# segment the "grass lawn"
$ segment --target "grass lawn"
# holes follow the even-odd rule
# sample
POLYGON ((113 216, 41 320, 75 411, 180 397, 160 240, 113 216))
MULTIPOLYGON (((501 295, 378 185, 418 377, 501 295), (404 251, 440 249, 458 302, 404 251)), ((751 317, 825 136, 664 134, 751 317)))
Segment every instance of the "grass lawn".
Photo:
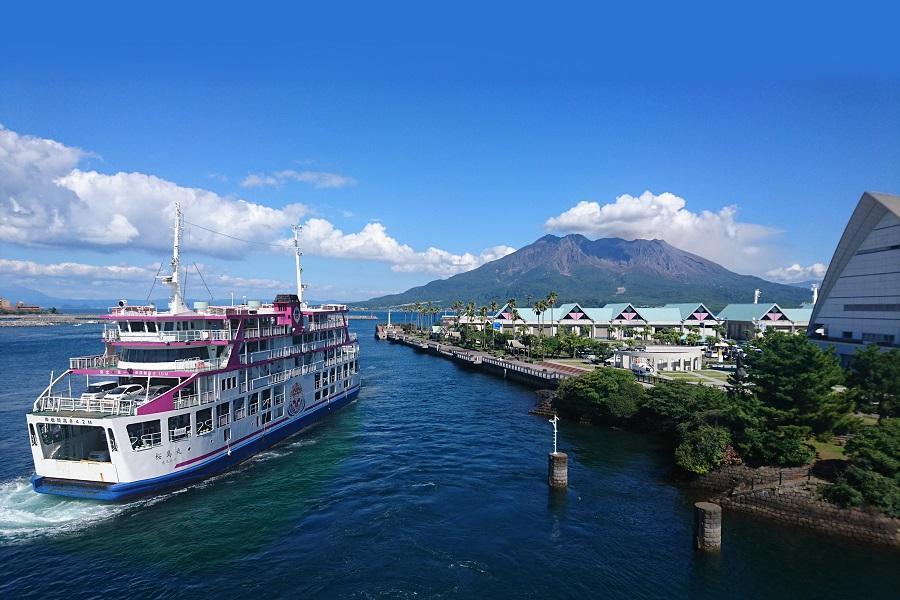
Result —
POLYGON ((728 380, 729 373, 722 371, 711 369, 703 369, 705 370, 699 371, 702 375, 719 380, 725 382, 728 380))
POLYGON ((864 425, 873 426, 878 424, 878 418, 870 415, 858 415, 862 420, 864 425))
POLYGON ((826 442, 822 442, 815 439, 811 439, 810 442, 814 447, 819 459, 824 460, 830 460, 834 459, 841 460, 845 459, 845 455, 844 448, 835 444, 826 442))
POLYGON ((661 374, 662 377, 670 378, 670 379, 678 381, 695 382, 703 382, 703 379, 689 372, 683 372, 663 371, 661 374))

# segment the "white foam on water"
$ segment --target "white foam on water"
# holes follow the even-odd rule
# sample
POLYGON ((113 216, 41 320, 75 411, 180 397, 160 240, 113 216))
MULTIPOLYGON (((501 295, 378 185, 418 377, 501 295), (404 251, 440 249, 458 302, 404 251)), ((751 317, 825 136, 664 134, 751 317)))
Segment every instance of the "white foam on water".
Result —
POLYGON ((287 448, 297 448, 301 447, 310 446, 317 444, 319 440, 312 438, 306 438, 293 442, 285 446, 287 448))
POLYGON ((45 535, 57 535, 70 533, 97 524, 129 509, 135 504, 113 504, 34 493, 29 478, 22 477, 11 480, 0 482, 0 545, 18 542, 45 535))

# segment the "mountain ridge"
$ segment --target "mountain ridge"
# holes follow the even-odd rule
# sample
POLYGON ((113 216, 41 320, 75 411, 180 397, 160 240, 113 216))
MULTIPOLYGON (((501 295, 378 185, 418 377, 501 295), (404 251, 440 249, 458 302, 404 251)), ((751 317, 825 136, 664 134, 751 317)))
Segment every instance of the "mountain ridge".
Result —
POLYGON ((604 238, 593 240, 577 233, 561 237, 547 234, 519 250, 467 272, 412 288, 401 293, 373 298, 360 304, 372 307, 387 306, 419 301, 435 301, 447 305, 455 300, 474 301, 480 305, 493 301, 501 303, 511 296, 524 303, 545 296, 551 290, 557 291, 560 302, 575 302, 595 306, 613 302, 629 302, 640 305, 695 301, 702 301, 712 308, 735 302, 752 302, 754 289, 761 289, 761 300, 782 303, 786 306, 795 306, 810 299, 807 291, 797 287, 771 282, 758 277, 735 273, 710 260, 674 247, 663 240, 604 238))

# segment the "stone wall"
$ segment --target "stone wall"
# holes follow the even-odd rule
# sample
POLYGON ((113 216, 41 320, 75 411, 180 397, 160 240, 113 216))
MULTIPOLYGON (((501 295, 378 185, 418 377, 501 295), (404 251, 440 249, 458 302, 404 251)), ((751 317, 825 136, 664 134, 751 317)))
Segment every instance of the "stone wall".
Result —
POLYGON ((717 492, 731 492, 737 490, 752 490, 760 487, 775 486, 808 479, 809 471, 807 467, 786 468, 770 467, 751 468, 741 465, 734 465, 720 468, 712 472, 698 477, 692 481, 692 486, 717 492))
POLYGON ((891 518, 861 509, 843 509, 817 498, 815 491, 809 487, 765 489, 731 495, 724 495, 716 499, 726 509, 752 513, 785 523, 813 529, 826 533, 869 543, 877 543, 900 548, 900 520, 891 518))

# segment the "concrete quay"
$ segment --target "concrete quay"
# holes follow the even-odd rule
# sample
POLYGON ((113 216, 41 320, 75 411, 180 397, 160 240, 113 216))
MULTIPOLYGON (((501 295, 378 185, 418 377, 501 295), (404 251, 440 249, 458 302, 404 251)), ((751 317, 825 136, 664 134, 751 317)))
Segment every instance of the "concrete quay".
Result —
POLYGON ((418 351, 446 358, 464 366, 508 379, 539 389, 556 389, 560 381, 575 374, 570 370, 546 363, 536 366, 532 364, 519 361, 497 358, 485 352, 470 350, 439 342, 402 334, 391 333, 386 337, 389 342, 409 346, 418 351))

